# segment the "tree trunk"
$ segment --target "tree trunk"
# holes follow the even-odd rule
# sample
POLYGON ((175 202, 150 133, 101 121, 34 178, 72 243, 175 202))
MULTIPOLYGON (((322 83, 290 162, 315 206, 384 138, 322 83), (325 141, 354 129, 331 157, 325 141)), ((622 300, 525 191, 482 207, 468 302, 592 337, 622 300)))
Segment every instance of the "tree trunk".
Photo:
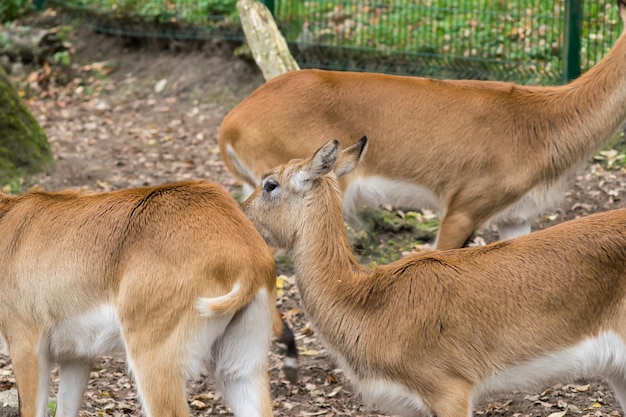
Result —
POLYGON ((47 29, 42 29, 25 26, 19 26, 15 25, 5 26, 0 25, 0 37, 3 41, 0 44, 0 55, 7 55, 11 61, 26 63, 34 62, 41 63, 51 58, 56 52, 64 51, 68 48, 63 43, 58 35, 59 28, 47 29))
POLYGON ((51 168, 53 164, 53 156, 46 135, 26 106, 19 97, 12 84, 2 69, 0 67, 0 184, 4 184, 19 176, 35 174, 47 168, 51 168))
POLYGON ((266 81, 285 72, 296 70, 300 69, 290 52, 286 42, 279 30, 271 14, 264 4, 253 0, 238 0, 237 6, 247 43, 252 53, 254 60, 261 70, 266 81))

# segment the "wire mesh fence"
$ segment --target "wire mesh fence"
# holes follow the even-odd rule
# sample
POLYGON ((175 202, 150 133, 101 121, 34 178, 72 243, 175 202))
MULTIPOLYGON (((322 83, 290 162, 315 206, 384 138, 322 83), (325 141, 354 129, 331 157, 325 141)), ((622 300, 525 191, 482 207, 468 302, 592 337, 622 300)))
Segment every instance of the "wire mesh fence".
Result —
MULTIPOLYGON (((367 1, 337 0, 271 0, 276 20, 301 66, 346 70, 375 71, 442 78, 460 78, 506 80, 527 84, 556 84, 562 82, 565 60, 564 52, 565 0, 520 0, 513 2, 502 0, 389 0, 367 1)), ((131 36, 143 36, 182 39, 205 39, 214 38, 244 40, 233 0, 84 0, 66 0, 53 3, 71 13, 84 25, 100 31, 131 36)), ((621 21, 613 0, 589 0, 583 2, 581 22, 581 70, 586 71, 606 54, 621 32, 621 21)))
MULTIPOLYGON (((357 70, 369 70, 446 78, 498 79, 535 84, 554 84, 562 81, 564 65, 564 1, 526 0, 511 2, 499 0, 404 0, 371 2, 353 1, 334 2, 312 0, 308 1, 281 1, 277 3, 275 15, 288 41, 294 44, 294 52, 303 66, 357 70)), ((612 1, 597 0, 584 2, 582 20, 582 70, 587 69, 599 60, 608 50, 619 34, 619 17, 612 1)))

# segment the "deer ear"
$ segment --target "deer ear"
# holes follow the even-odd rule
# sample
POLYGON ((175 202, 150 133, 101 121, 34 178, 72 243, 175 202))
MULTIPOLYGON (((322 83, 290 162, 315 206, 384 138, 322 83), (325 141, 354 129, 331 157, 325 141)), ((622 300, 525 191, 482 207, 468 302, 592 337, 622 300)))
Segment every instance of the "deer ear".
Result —
POLYGON ((339 177, 354 170, 359 163, 363 156, 367 147, 368 137, 365 135, 355 144, 347 148, 340 153, 338 161, 334 169, 335 174, 339 177))
POLYGON ((338 140, 331 140, 321 147, 316 152, 310 160, 309 164, 309 170, 314 178, 320 177, 330 172, 334 167, 339 155, 340 148, 340 144, 338 140))
POLYGON ((313 156, 304 162, 296 176, 297 187, 302 187, 314 180, 330 172, 334 167, 339 155, 340 143, 336 140, 331 140, 317 150, 313 156))

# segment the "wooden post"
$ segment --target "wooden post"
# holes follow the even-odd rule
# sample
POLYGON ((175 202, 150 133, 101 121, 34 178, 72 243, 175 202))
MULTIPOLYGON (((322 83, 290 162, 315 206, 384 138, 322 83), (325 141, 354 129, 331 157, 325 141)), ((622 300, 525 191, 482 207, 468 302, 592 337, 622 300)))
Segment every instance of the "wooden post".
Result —
POLYGON ((300 69, 297 63, 291 54, 286 41, 277 26, 270 12, 264 4, 260 2, 251 0, 238 0, 237 7, 247 43, 252 53, 254 60, 261 70, 266 81, 276 76, 286 72, 300 69))

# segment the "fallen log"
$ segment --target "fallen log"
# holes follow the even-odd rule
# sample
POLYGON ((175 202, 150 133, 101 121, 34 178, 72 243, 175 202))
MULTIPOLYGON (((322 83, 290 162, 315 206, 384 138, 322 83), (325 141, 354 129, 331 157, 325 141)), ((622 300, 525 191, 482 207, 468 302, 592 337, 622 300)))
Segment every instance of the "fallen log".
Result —
POLYGON ((54 54, 68 49, 64 44, 59 35, 59 28, 45 29, 35 28, 27 26, 9 25, 5 26, 0 26, 0 39, 4 39, 0 46, 0 56, 7 56, 13 62, 31 63, 32 62, 40 64, 48 60, 54 54))

